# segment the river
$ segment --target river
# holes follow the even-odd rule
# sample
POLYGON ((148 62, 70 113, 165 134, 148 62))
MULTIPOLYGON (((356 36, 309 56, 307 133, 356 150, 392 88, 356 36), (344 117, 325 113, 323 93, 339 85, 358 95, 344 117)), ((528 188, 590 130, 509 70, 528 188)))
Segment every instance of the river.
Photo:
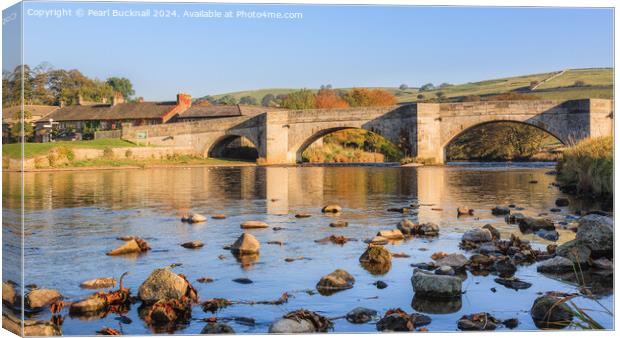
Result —
MULTIPOLYGON (((250 317, 256 320, 254 325, 232 321, 227 323, 238 333, 265 333, 272 321, 290 311, 303 308, 319 312, 328 317, 338 317, 359 306, 375 309, 381 314, 391 308, 428 314, 433 322, 426 327, 431 331, 454 331, 461 315, 484 311, 502 319, 519 318, 518 330, 537 330, 528 313, 533 301, 541 292, 552 291, 576 292, 575 285, 536 273, 536 264, 519 267, 516 277, 534 284, 529 289, 516 291, 495 283, 494 276, 469 276, 463 283, 464 294, 461 301, 443 305, 416 300, 411 285, 412 263, 429 262, 432 254, 439 251, 471 254, 458 248, 463 231, 490 223, 501 232, 503 238, 516 234, 531 241, 533 247, 544 249, 550 242, 533 235, 522 235, 516 225, 507 224, 503 217, 493 216, 489 210, 496 205, 516 204, 526 216, 547 213, 558 222, 572 222, 574 209, 597 209, 562 193, 552 185, 556 176, 544 174, 553 168, 547 164, 482 164, 470 163, 433 167, 346 167, 318 166, 290 167, 209 167, 26 173, 25 178, 25 283, 59 290, 68 301, 78 301, 94 292, 78 287, 82 281, 99 277, 118 277, 127 270, 126 284, 136 296, 138 287, 154 269, 181 262, 172 271, 185 274, 203 300, 218 297, 236 300, 273 300, 286 291, 292 296, 284 305, 234 305, 217 312, 217 317, 250 317), (371 238, 380 230, 393 229, 403 217, 419 222, 434 222, 440 225, 440 235, 435 239, 416 238, 386 245, 391 252, 405 252, 410 258, 394 258, 388 274, 376 276, 363 269, 357 260, 367 247, 363 240, 371 238), (246 220, 259 220, 284 230, 263 229, 249 230, 261 243, 260 257, 253 261, 240 262, 222 247, 232 243, 243 231, 239 225, 246 220), (356 280, 354 288, 326 296, 311 292, 320 278, 338 268, 346 269, 356 280), (148 241, 152 250, 138 257, 111 257, 104 254, 121 244, 117 236, 136 235, 148 241), (181 217, 191 211, 206 215, 225 214, 228 218, 195 224, 181 223, 181 217), (313 241, 334 234, 360 239, 342 245, 318 244, 313 241), (321 215, 321 207, 329 202, 339 203, 345 210, 338 216, 321 215), (418 202, 421 206, 409 215, 386 211, 389 208, 407 206, 418 202), (550 212, 557 197, 570 197, 571 205, 555 213, 550 212), (457 218, 456 208, 465 205, 474 209, 474 216, 457 218), (195 250, 183 248, 178 244, 200 239, 206 246, 195 250), (335 218, 347 219, 347 228, 331 228, 327 225, 335 218), (253 284, 238 284, 231 280, 243 277, 251 279, 253 284), (203 284, 195 281, 201 277, 212 277, 215 282, 203 284), (299 211, 311 214, 310 218, 294 218, 299 211), (389 286, 379 290, 373 283, 380 280, 389 286), (308 259, 285 262, 284 258, 302 256, 308 259), (285 245, 268 245, 267 241, 282 241, 285 245)), ((3 173, 4 280, 16 275, 19 268, 14 257, 19 251, 19 173, 3 173)), ((120 330, 126 334, 146 334, 154 332, 138 316, 138 304, 133 304, 123 324, 115 314, 91 320, 71 318, 66 307, 62 330, 64 335, 91 335, 105 326, 120 330)), ((173 331, 180 334, 198 334, 205 325, 201 319, 213 316, 195 305, 191 322, 173 331)), ((375 323, 353 324, 338 318, 333 329, 337 332, 376 332, 375 323)), ((595 310, 590 314, 606 328, 613 328, 613 317, 595 310)), ((613 293, 610 286, 598 299, 607 308, 613 309, 613 293)), ((575 237, 571 230, 560 230, 559 244, 575 237)), ((48 320, 51 314, 46 310, 31 317, 48 320)), ((597 307, 589 301, 580 301, 589 308, 597 307)))

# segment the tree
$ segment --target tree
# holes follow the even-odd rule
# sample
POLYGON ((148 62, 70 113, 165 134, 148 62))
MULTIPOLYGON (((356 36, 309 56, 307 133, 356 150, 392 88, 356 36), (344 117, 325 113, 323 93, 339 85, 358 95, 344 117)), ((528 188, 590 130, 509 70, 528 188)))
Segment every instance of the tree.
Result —
POLYGON ((445 97, 445 93, 441 91, 439 91, 435 93, 436 96, 439 101, 443 100, 445 97))
POLYGON ((452 84, 444 82, 443 84, 442 82, 439 86, 439 88, 445 88, 453 86, 452 84))
POLYGON ((354 88, 349 91, 344 95, 343 99, 348 102, 349 105, 353 107, 376 106, 384 106, 395 105, 397 101, 394 95, 384 90, 380 89, 354 88))
POLYGON ((420 87, 419 91, 426 91, 433 90, 435 88, 433 84, 431 83, 427 83, 420 87))
POLYGON ((122 77, 111 77, 106 80, 106 84, 110 86, 115 92, 119 92, 123 95, 124 99, 128 101, 135 93, 133 86, 130 80, 126 78, 122 77))
POLYGON ((264 96, 263 97, 261 101, 261 105, 265 107, 269 107, 273 104, 275 100, 275 96, 273 94, 269 93, 264 96))
POLYGON ((298 91, 290 93, 282 100, 281 106, 290 109, 311 109, 316 107, 316 99, 315 95, 311 90, 307 89, 303 89, 298 91))
POLYGON ((25 121, 31 119, 31 114, 28 110, 23 112, 23 120, 21 117, 21 111, 15 112, 14 119, 18 121, 11 127, 10 134, 11 137, 17 140, 17 142, 25 142, 29 140, 32 136, 34 132, 34 129, 31 123, 25 121), (23 127, 23 135, 22 132, 22 125, 23 127), (24 138, 22 141, 22 135, 24 138))
POLYGON ((418 94, 417 97, 418 100, 423 100, 425 99, 425 95, 423 94, 418 94))
POLYGON ((404 84, 401 84, 399 87, 400 90, 403 91, 408 89, 408 85, 404 84))
POLYGON ((331 89, 325 88, 318 91, 315 98, 315 108, 346 108, 350 105, 341 97, 337 95, 336 91, 331 89))
POLYGON ((258 105, 258 103, 257 99, 251 96, 243 96, 245 97, 241 97, 239 101, 240 104, 249 105, 258 105))
POLYGON ((217 98, 216 104, 221 105, 233 105, 237 104, 237 100, 234 96, 230 95, 226 95, 222 97, 218 99, 217 98))

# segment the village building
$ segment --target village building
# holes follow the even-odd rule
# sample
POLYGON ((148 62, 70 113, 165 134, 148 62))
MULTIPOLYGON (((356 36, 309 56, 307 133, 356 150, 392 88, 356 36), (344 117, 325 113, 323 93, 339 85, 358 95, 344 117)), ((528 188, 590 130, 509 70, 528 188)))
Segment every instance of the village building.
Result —
MULTIPOLYGON (((12 129, 16 127, 19 121, 22 110, 22 106, 13 106, 9 107, 2 108, 2 143, 8 143, 16 140, 12 140, 11 133, 12 129)), ((40 120, 44 119, 60 107, 56 106, 46 105, 24 105, 23 108, 25 118, 25 122, 30 124, 34 127, 35 123, 40 120)))

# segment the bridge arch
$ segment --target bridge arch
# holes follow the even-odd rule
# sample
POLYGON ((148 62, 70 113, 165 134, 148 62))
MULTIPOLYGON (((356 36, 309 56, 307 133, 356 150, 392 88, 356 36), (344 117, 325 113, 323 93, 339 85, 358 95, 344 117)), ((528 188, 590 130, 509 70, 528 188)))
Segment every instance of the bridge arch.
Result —
POLYGON ((462 136, 471 131, 482 126, 500 123, 510 123, 528 126, 542 131, 558 140, 558 141, 564 145, 569 145, 570 139, 567 140, 563 132, 556 130, 552 127, 540 122, 536 123, 526 120, 525 121, 512 119, 492 119, 481 122, 473 123, 466 128, 461 130, 446 138, 441 145, 441 151, 444 163, 448 160, 447 156, 448 146, 462 136))
POLYGON ((251 135, 244 135, 241 133, 227 133, 215 138, 213 141, 206 145, 203 151, 203 156, 213 158, 222 158, 231 157, 230 149, 242 149, 237 154, 241 157, 255 160, 260 155, 259 145, 257 141, 252 139, 251 135), (251 151, 250 149, 254 149, 256 151, 251 151))

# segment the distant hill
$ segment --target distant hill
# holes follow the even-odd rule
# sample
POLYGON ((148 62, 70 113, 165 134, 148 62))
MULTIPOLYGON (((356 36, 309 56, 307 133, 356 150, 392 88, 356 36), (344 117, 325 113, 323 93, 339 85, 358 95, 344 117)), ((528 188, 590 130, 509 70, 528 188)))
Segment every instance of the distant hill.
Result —
MULTIPOLYGON (((613 98, 613 68, 589 68, 587 69, 575 69, 561 70, 552 72, 503 78, 453 85, 443 88, 424 91, 419 91, 419 88, 409 88, 402 91, 396 87, 388 87, 382 88, 394 94, 400 103, 414 102, 418 101, 418 94, 424 95, 424 100, 436 98, 436 92, 443 92, 446 100, 455 101, 461 100, 466 97, 474 95, 484 97, 510 92, 517 92, 527 95, 534 95, 543 99, 613 98), (534 91, 530 90, 532 82, 540 83, 534 91)), ((274 95, 287 94, 300 88, 271 88, 236 92, 213 95, 216 99, 226 95, 231 95, 238 100, 242 97, 247 96, 253 97, 260 103, 263 97, 270 93, 274 95)), ((346 90, 351 88, 338 88, 346 90)))

